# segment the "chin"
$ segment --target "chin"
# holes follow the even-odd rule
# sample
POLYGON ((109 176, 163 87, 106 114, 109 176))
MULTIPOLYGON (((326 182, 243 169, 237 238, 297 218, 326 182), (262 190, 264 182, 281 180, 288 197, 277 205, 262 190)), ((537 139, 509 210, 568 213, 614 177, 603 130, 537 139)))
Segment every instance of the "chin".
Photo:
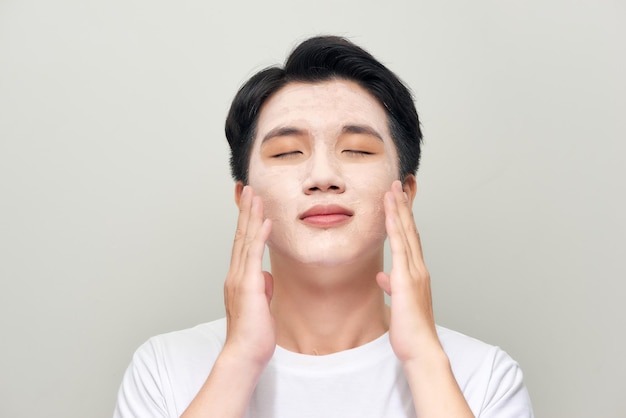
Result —
POLYGON ((313 267, 339 267, 351 265, 367 262, 375 258, 380 257, 383 251, 384 238, 368 247, 363 246, 359 247, 355 247, 355 242, 341 242, 344 240, 334 240, 329 242, 324 240, 319 240, 307 243, 309 245, 298 245, 294 247, 286 248, 269 245, 270 252, 284 258, 289 259, 298 264, 307 265, 313 267))

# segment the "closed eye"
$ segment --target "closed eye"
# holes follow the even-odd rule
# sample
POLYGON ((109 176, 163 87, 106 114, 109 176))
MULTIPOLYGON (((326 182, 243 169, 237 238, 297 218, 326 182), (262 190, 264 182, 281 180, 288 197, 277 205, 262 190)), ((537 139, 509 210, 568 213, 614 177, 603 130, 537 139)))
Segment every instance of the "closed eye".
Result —
POLYGON ((304 154, 300 151, 288 151, 290 152, 285 152, 273 155, 272 158, 285 159, 290 158, 294 158, 298 156, 299 155, 304 154))
POLYGON ((363 156, 372 155, 373 153, 371 152, 359 150, 343 150, 342 152, 350 155, 359 156, 363 156))

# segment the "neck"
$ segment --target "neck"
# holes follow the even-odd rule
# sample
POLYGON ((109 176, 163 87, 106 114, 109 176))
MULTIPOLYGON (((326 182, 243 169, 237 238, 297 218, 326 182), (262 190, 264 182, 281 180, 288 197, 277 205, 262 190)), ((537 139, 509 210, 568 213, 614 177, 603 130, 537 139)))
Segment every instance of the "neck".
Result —
POLYGON ((291 351, 307 354, 328 354, 360 346, 375 339, 388 330, 388 310, 384 300, 384 294, 377 284, 375 278, 377 273, 383 269, 383 251, 366 261, 338 266, 320 266, 301 263, 275 255, 271 255, 274 290, 271 309, 276 321, 277 339, 278 345, 291 351))

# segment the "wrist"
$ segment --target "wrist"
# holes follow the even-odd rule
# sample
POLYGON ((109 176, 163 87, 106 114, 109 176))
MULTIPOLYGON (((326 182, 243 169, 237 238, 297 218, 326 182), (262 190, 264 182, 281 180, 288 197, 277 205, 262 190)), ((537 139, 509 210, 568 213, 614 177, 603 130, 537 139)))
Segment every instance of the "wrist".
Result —
POLYGON ((269 352, 261 352, 242 348, 233 343, 227 343, 222 350, 216 360, 215 365, 230 370, 234 372, 257 377, 262 373, 273 354, 274 349, 269 352))
POLYGON ((448 357, 440 343, 438 341, 435 343, 421 345, 414 356, 405 359, 401 361, 403 368, 407 374, 419 373, 420 375, 431 374, 436 374, 443 370, 447 370, 450 369, 450 363, 448 357))
POLYGON ((413 349, 402 358, 400 358, 401 362, 405 367, 412 364, 419 364, 421 365, 431 363, 439 364, 448 361, 448 358, 437 336, 426 336, 414 340, 412 345, 413 349))

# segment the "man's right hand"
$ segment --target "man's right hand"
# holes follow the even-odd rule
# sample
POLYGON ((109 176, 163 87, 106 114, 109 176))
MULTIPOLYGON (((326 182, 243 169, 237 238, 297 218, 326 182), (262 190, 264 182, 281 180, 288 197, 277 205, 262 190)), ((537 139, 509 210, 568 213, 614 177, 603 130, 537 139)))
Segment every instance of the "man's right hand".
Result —
POLYGON ((275 326, 269 307, 273 289, 273 279, 270 273, 262 270, 262 261, 265 244, 271 231, 271 220, 263 218, 263 208, 261 198, 255 195, 251 186, 244 186, 239 203, 239 215, 231 257, 231 263, 224 287, 224 295, 227 323, 227 333, 224 351, 235 354, 242 362, 252 362, 250 366, 264 367, 272 356, 276 345, 275 326))
POLYGON ((260 376, 273 354, 276 346, 276 337, 274 321, 269 306, 273 289, 273 280, 270 273, 262 271, 262 261, 265 244, 271 231, 271 221, 263 218, 263 210, 261 198, 254 195, 252 188, 245 185, 239 200, 240 211, 229 270, 225 283, 225 303, 227 322, 227 333, 224 347, 216 360, 211 372, 203 386, 184 413, 181 418, 219 417, 224 418, 240 418, 244 416, 251 396, 260 376))

